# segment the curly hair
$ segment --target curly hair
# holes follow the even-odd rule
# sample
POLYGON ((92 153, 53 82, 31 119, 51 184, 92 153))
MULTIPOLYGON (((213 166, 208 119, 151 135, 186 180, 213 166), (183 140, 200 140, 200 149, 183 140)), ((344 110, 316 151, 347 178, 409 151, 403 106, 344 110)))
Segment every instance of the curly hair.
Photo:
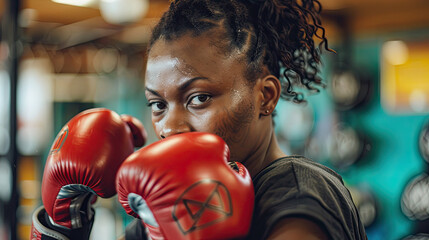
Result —
POLYGON ((162 38, 169 41, 190 33, 194 36, 198 36, 215 28, 221 27, 225 33, 225 39, 228 43, 225 52, 245 48, 247 63, 246 77, 252 83, 265 64, 270 72, 282 81, 282 98, 299 102, 305 101, 302 93, 294 91, 294 87, 300 87, 304 86, 307 90, 319 92, 318 86, 324 86, 321 79, 318 75, 320 63, 320 48, 323 44, 325 49, 330 51, 324 29, 321 25, 320 15, 321 5, 318 0, 175 0, 170 3, 169 9, 154 28, 149 45, 148 52, 158 39, 162 38), (315 46, 314 37, 321 40, 319 47, 315 46))

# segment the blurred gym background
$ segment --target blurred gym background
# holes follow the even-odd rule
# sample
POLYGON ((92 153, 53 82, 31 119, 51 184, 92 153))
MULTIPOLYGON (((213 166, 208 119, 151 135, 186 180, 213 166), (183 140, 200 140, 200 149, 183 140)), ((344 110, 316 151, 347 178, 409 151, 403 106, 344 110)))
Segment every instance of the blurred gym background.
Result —
MULTIPOLYGON (((324 7, 323 18, 330 44, 337 54, 325 53, 322 75, 327 86, 320 94, 309 95, 307 104, 298 105, 282 101, 277 107, 276 130, 283 148, 288 154, 303 154, 338 171, 351 191, 370 240, 417 239, 429 239, 429 173, 429 0, 321 0, 324 7)), ((0 38, 0 239, 29 239, 32 211, 41 204, 40 186, 44 163, 49 149, 57 132, 71 117, 88 108, 106 107, 118 112, 134 115, 143 122, 149 133, 149 142, 155 141, 143 92, 146 46, 153 26, 168 6, 168 0, 0 0, 1 33, 0 38)), ((96 202, 97 216, 92 239, 114 239, 123 233, 124 226, 131 221, 114 198, 96 202)))

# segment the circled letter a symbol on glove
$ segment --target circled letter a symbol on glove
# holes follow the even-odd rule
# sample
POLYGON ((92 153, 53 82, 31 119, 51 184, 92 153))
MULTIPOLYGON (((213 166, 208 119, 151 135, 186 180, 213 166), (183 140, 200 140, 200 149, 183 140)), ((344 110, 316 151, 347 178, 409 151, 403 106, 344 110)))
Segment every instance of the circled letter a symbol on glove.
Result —
POLYGON ((172 215, 182 233, 185 235, 196 230, 201 229, 222 221, 227 218, 233 215, 233 208, 230 194, 225 185, 218 181, 207 179, 195 183, 185 190, 175 203, 172 215))

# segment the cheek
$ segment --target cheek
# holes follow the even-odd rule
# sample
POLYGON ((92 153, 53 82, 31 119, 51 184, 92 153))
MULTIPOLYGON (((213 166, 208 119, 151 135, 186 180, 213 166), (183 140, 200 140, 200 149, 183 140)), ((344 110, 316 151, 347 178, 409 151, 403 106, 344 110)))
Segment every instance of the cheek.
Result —
POLYGON ((234 105, 228 104, 221 104, 202 114, 197 116, 194 120, 192 124, 194 127, 195 131, 207 132, 216 134, 224 139, 229 144, 240 142, 248 135, 249 126, 253 120, 254 107, 250 101, 243 101, 234 105))
POLYGON ((222 119, 224 114, 223 111, 219 111, 218 109, 214 108, 199 114, 195 114, 190 123, 194 131, 202 132, 215 133, 216 135, 216 122, 220 121, 220 119, 222 119))
POLYGON ((231 143, 237 142, 241 142, 241 140, 247 136, 249 131, 249 126, 253 119, 253 111, 252 106, 247 106, 251 108, 244 108, 244 105, 243 108, 237 109, 225 109, 225 112, 221 116, 215 123, 215 132, 219 135, 223 137, 227 141, 231 143))
POLYGON ((155 132, 157 138, 159 139, 161 138, 160 135, 161 135, 160 132, 161 129, 160 122, 156 120, 152 117, 152 125, 155 132))
POLYGON ((224 111, 219 116, 218 120, 214 124, 214 133, 218 135, 224 139, 230 148, 231 152, 231 159, 240 158, 240 157, 245 149, 243 146, 247 146, 248 141, 251 141, 251 127, 254 120, 254 113, 255 107, 251 101, 243 101, 238 104, 224 109, 224 111))

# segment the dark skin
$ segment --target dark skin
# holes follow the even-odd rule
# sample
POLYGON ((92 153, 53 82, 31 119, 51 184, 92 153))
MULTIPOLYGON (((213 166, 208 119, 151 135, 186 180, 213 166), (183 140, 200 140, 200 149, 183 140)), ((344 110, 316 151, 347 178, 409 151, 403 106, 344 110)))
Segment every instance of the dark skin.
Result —
MULTIPOLYGON (((279 80, 264 67, 253 85, 245 77, 246 62, 244 52, 238 50, 228 54, 223 53, 218 46, 211 41, 221 34, 214 31, 195 37, 188 35, 167 42, 161 38, 152 47, 149 53, 146 77, 146 97, 152 109, 152 122, 156 133, 160 139, 176 134, 193 131, 197 131, 214 133, 222 137, 230 147, 231 155, 231 160, 243 163, 253 177, 271 162, 286 155, 281 150, 275 137, 271 114, 279 100, 281 88, 279 80)), ((325 233, 318 225, 311 221, 303 218, 287 218, 279 221, 271 231, 268 239, 312 240, 321 239, 328 239, 325 233)))
POLYGON ((231 160, 241 162, 247 167, 252 176, 256 174, 264 167, 272 161, 285 155, 280 149, 275 138, 270 114, 274 109, 279 98, 280 83, 277 78, 269 74, 258 79, 252 87, 244 76, 245 62, 242 58, 243 53, 239 51, 226 55, 220 52, 218 47, 214 46, 210 34, 205 34, 197 39, 187 35, 173 41, 158 40, 152 47, 148 57, 146 80, 146 97, 152 108, 152 121, 156 134, 161 138, 184 132, 195 131, 214 133, 222 137, 227 143, 231 151, 231 160))

